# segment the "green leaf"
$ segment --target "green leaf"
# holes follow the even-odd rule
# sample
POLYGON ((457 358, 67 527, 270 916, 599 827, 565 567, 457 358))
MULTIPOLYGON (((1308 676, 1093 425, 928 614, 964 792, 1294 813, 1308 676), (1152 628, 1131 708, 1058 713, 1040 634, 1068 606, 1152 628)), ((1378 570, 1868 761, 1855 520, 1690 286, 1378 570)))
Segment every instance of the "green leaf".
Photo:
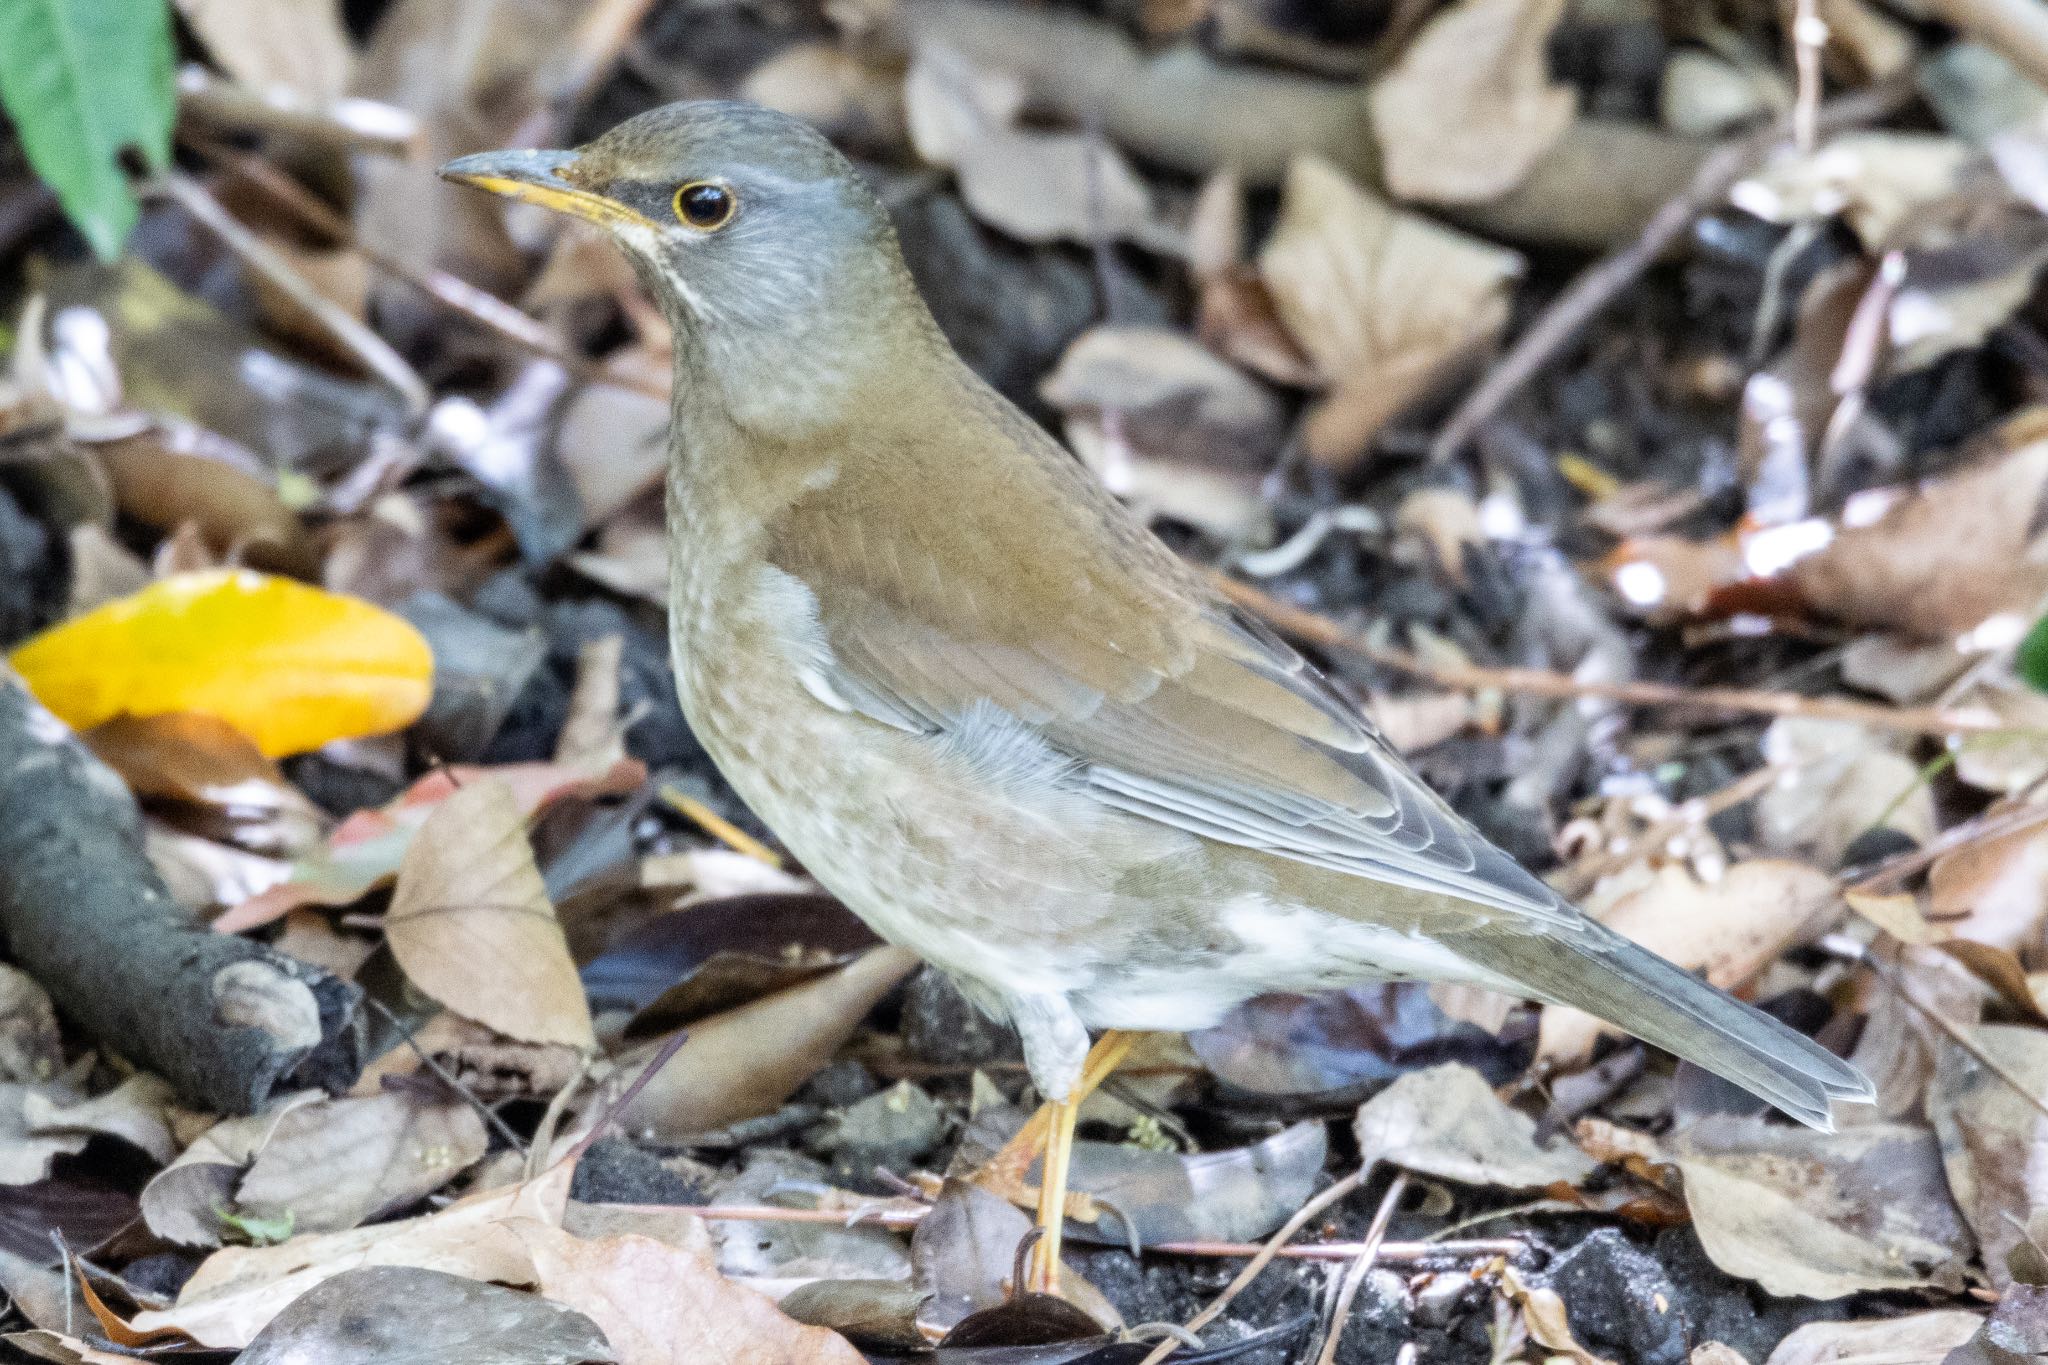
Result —
POLYGON ((168 162, 175 98, 168 0, 0 0, 0 100, 15 124, 32 168, 54 191, 67 214, 103 260, 116 257, 139 216, 135 198, 118 159, 125 148, 135 147, 152 168, 168 162))
POLYGON ((2032 627, 2020 645, 2017 657, 2018 672, 2025 682, 2038 691, 2048 692, 2048 616, 2043 618, 2032 627))

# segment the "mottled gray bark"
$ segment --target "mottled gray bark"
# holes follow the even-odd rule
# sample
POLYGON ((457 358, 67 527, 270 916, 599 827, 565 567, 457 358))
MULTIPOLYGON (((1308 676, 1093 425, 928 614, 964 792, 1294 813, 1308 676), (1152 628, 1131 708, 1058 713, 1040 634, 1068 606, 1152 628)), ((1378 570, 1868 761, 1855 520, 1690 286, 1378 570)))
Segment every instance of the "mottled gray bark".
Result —
POLYGON ((186 1103, 217 1112, 248 1113, 282 1090, 315 1086, 338 1091, 353 1083, 363 1063, 359 989, 252 940, 212 932, 176 902, 144 853, 139 810, 123 782, 7 674, 0 678, 0 935, 13 959, 47 989, 59 1010, 100 1047, 167 1078, 186 1103))

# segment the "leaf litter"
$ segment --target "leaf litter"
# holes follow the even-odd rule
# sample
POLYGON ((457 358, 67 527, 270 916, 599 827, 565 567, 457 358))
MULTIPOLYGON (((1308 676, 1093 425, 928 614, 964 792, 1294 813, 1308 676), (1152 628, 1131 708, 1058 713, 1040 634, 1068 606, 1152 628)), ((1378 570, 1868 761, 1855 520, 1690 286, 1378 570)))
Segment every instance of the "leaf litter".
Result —
POLYGON ((0 1225, 15 1347, 44 1360, 121 1359, 126 1329, 180 1333, 246 1358, 735 1360, 1088 1358, 1128 1324, 1181 1323, 1276 1229, 1295 1239, 1178 1357, 1414 1359, 1987 1362, 2041 1353, 2038 1147, 2048 929, 2038 812, 2048 711, 2025 643, 2043 612, 2042 53, 2001 1, 1933 7, 1957 32, 1852 0, 1817 0, 1827 39, 1759 3, 1695 14, 1492 0, 1332 16, 1246 3, 1147 5, 1135 19, 924 0, 728 15, 687 5, 321 4, 180 0, 187 168, 116 266, 78 266, 18 168, 0 169, 13 359, 0 395, 0 628, 18 670, 142 803, 148 852, 189 912, 322 964, 364 991, 365 1076, 240 1116, 201 1112, 72 1022, 21 972, 0 971, 0 1225), (1084 1115, 1066 1286, 1079 1320, 1011 1299, 1023 1213, 961 1176, 1029 1111, 1015 1040, 819 893, 718 779, 674 708, 660 628, 669 560, 659 501, 669 330, 602 244, 430 180, 436 159, 499 145, 565 145, 663 97, 745 92, 812 117, 878 180, 942 328, 1193 561, 1257 578, 1275 627, 1299 638, 1463 812, 1612 926, 1850 1054, 1880 1087, 1831 1137, 1790 1128, 1573 1011, 1401 984, 1251 1002, 1210 1031, 1146 1048, 1084 1115), (111 1320, 79 1316, 50 1234, 87 1255, 111 1320), (1408 1181, 1369 1264, 1361 1243, 1390 1166, 1408 1181), (1755 135, 1748 159, 1688 186, 1703 157, 1755 135), (1575 278, 1606 303, 1554 332, 1575 278), (1474 410, 1456 460, 1415 459, 1474 410), (1681 228, 1630 257, 1652 214, 1681 228))

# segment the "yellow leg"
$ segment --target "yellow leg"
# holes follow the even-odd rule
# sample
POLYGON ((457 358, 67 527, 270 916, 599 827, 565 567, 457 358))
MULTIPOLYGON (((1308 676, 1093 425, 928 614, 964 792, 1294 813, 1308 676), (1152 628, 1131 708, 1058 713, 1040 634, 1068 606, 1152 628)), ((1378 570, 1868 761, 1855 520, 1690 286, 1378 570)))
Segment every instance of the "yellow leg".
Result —
POLYGON ((1011 1140, 976 1174, 978 1180, 1017 1202, 1035 1202, 1041 1235, 1032 1255, 1026 1288, 1031 1292, 1056 1293, 1075 1126, 1082 1103, 1120 1064, 1138 1039, 1135 1033, 1113 1030, 1105 1033, 1092 1047, 1072 1091, 1063 1099, 1042 1105, 1011 1140), (1038 1189, 1033 1193, 1024 1180, 1041 1150, 1045 1159, 1038 1189))
POLYGON ((1078 1092, 1046 1106, 1050 1111, 1050 1131, 1040 1185, 1036 1221, 1041 1236, 1033 1248, 1025 1290, 1033 1293, 1058 1294, 1066 1198, 1075 1128, 1082 1097, 1078 1092))
MULTIPOLYGON (((1025 1179, 1040 1154, 1047 1150, 1056 1105, 1049 1102, 1042 1105, 996 1155, 989 1159, 976 1174, 976 1180, 1023 1204, 1036 1202, 1025 1179)), ((1126 1031, 1109 1030, 1090 1049, 1071 1097, 1076 1108, 1114 1071, 1135 1044, 1138 1034, 1126 1031)))

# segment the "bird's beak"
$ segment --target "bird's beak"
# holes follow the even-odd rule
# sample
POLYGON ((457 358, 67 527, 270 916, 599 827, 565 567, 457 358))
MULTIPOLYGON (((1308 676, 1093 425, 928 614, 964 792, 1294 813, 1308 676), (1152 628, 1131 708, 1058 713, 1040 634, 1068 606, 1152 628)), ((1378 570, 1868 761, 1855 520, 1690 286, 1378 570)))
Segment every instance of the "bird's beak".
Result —
POLYGON ((577 153, 569 151, 507 150, 465 156, 443 165, 438 173, 442 178, 474 186, 513 199, 536 204, 609 227, 627 224, 650 228, 654 226, 644 215, 607 197, 580 188, 560 174, 577 162, 577 153))

